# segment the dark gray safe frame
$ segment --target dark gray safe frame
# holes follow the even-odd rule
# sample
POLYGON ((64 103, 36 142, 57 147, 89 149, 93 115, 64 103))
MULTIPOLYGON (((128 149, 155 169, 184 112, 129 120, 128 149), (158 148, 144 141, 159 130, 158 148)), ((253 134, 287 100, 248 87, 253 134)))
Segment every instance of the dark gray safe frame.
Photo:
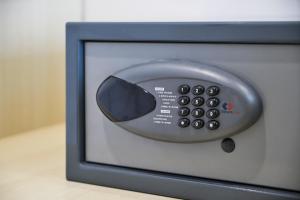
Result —
POLYGON ((285 190, 217 180, 173 174, 167 173, 102 164, 90 163, 85 160, 85 115, 84 82, 85 75, 84 62, 84 44, 86 41, 103 42, 140 42, 181 43, 223 43, 262 44, 300 44, 300 22, 249 22, 245 23, 235 22, 225 23, 220 23, 67 23, 66 28, 66 53, 67 97, 67 106, 66 110, 67 130, 67 152, 66 175, 68 180, 142 192, 186 199, 198 199, 213 200, 235 199, 258 200, 300 199, 300 193, 296 191, 289 191, 285 190))

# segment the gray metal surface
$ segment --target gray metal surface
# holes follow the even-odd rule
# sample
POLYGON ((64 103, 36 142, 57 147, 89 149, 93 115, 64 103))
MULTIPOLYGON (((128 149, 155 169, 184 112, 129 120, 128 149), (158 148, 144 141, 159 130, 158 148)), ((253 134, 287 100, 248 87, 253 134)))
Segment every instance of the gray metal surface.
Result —
MULTIPOLYGON (((99 42, 120 41, 135 42, 140 41, 155 42, 199 42, 226 43, 255 43, 259 44, 270 43, 284 44, 288 43, 293 44, 300 43, 300 22, 236 23, 231 23, 67 23, 67 49, 66 53, 67 59, 67 149, 66 175, 68 180, 77 181, 143 192, 188 199, 269 199, 300 199, 300 193, 286 190, 274 189, 264 187, 227 182, 219 180, 205 179, 197 177, 181 176, 163 172, 148 171, 102 164, 93 164, 86 162, 85 153, 85 93, 84 42, 93 40, 99 42)), ((284 168, 288 178, 293 175, 288 161, 298 149, 290 149, 284 153, 275 149, 282 159, 285 155, 288 159, 281 161, 282 166, 277 165, 275 169, 284 168)), ((290 59, 294 60, 294 54, 280 57, 274 62, 283 63, 294 63, 290 59)), ((277 83, 271 93, 276 94, 276 88, 290 90, 277 83)), ((274 114, 286 113, 283 106, 274 114)), ((270 167, 272 176, 277 177, 276 171, 270 167)), ((268 160, 276 163, 276 154, 268 160)), ((291 135, 282 127, 279 132, 291 135)), ((282 123, 281 119, 273 122, 266 120, 273 124, 282 123)), ((253 143, 249 147, 257 148, 257 144, 253 143)), ((288 121, 286 126, 290 126, 292 121, 288 121)), ((284 142, 289 144, 288 136, 284 142)), ((141 63, 141 57, 135 61, 141 63)), ((281 146, 279 139, 276 146, 281 146)), ((275 77, 285 81, 281 76, 275 77)), ((259 150, 256 154, 263 154, 259 150)), ((291 118, 298 117, 293 114, 291 118)), ((264 60, 264 55, 259 58, 264 60)), ((294 77, 299 76, 296 72, 294 77)), ((279 100, 275 99, 276 105, 279 100)), ((269 132, 276 130, 272 128, 269 132)), ((269 96, 268 100, 273 99, 269 96)), ((294 81, 295 85, 299 83, 294 81)), ((264 72, 263 68, 260 72, 264 72)))
POLYGON ((297 121, 300 117, 300 90, 295 89, 295 86, 300 85, 300 50, 299 46, 285 45, 242 45, 200 44, 122 43, 86 43, 85 69, 86 77, 85 81, 86 117, 86 157, 87 161, 159 171, 195 176, 269 186, 296 190, 300 190, 300 160, 296 158, 300 148, 298 144, 300 125, 297 121), (209 142, 189 144, 168 143, 156 141, 132 134, 107 119, 98 108, 95 99, 96 91, 100 84, 106 77, 132 65, 157 59, 178 57, 213 64, 233 73, 246 80, 258 90, 264 104, 264 113, 254 125, 239 134, 232 136, 236 143, 236 150, 230 154, 224 153, 220 146, 220 140, 209 142))
POLYGON ((296 192, 269 188, 260 187, 242 184, 229 182, 184 176, 174 174, 162 173, 150 171, 140 170, 123 167, 119 167, 107 165, 102 165, 91 163, 82 162, 82 164, 69 169, 69 180, 74 180, 85 183, 98 184, 105 186, 137 191, 184 199, 207 200, 300 200, 300 194, 296 192))
POLYGON ((71 33, 70 37, 75 36, 81 40, 116 41, 128 41, 132 42, 136 41, 153 42, 189 42, 220 43, 250 43, 265 44, 269 43, 274 44, 293 44, 300 43, 300 22, 290 21, 292 22, 210 22, 168 22, 162 23, 150 22, 146 23, 142 22, 130 23, 131 22, 109 23, 98 23, 94 22, 74 23, 67 23, 67 27, 71 33))
MULTIPOLYGON (((262 111, 262 103, 260 98, 256 91, 250 85, 231 73, 216 66, 184 60, 174 59, 167 60, 153 61, 132 66, 118 72, 113 75, 129 82, 137 84, 156 97, 156 109, 148 114, 133 120, 117 123, 129 131, 145 137, 170 142, 198 142, 227 137, 235 133, 241 132, 251 126, 258 118, 262 111), (220 89, 220 93, 217 98, 221 101, 217 109, 220 110, 220 115, 217 119, 221 126, 216 130, 210 130, 205 127, 199 129, 195 129, 191 126, 184 128, 178 127, 178 121, 181 117, 177 115, 179 107, 177 100, 180 95, 177 91, 178 86, 182 84, 187 84, 191 86, 201 85, 206 88, 210 85, 217 85, 220 89), (230 112, 223 111, 221 105, 229 101, 234 105, 234 109, 230 112), (155 88, 164 89, 164 91, 156 91, 155 88), (168 100, 168 108, 163 107, 168 100), (162 111, 167 112, 169 113, 162 113, 162 111)), ((210 119, 205 116, 201 118, 207 123, 210 119)), ((204 104, 202 108, 206 111, 210 109, 204 104)), ((202 95, 206 100, 210 97, 206 95, 202 95)), ((195 107, 189 104, 190 111, 195 107)), ((193 117, 187 116, 190 121, 193 121, 193 117)), ((190 100, 194 96, 190 93, 190 100)))

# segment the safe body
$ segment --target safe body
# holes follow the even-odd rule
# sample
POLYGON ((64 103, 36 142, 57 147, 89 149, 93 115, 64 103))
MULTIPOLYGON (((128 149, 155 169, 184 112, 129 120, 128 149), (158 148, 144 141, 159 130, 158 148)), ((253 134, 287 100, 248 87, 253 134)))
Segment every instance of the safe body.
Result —
MULTIPOLYGON (((109 36, 104 41, 86 41, 80 44, 82 56, 78 61, 82 66, 79 73, 82 81, 81 88, 81 112, 74 115, 81 114, 82 132, 82 144, 77 146, 80 152, 79 160, 96 168, 101 165, 106 167, 109 172, 109 167, 131 171, 142 170, 149 172, 160 172, 176 176, 192 177, 197 183, 197 177, 212 180, 227 181, 258 186, 275 188, 283 192, 284 196, 264 196, 257 199, 298 199, 300 188, 300 160, 298 154, 300 150, 300 125, 298 121, 300 117, 300 91, 298 87, 300 83, 300 47, 298 43, 287 42, 282 44, 245 42, 239 41, 225 42, 211 42, 170 41, 166 42, 152 41, 110 41, 109 36), (228 136, 235 141, 235 148, 233 152, 227 153, 222 150, 221 145, 222 138, 218 138, 208 141, 182 142, 158 140, 142 136, 124 128, 106 117, 97 104, 96 96, 98 88, 108 77, 132 66, 163 59, 177 59, 197 62, 216 66, 229 72, 244 80, 256 90, 262 102, 262 113, 255 123, 246 129, 228 136)), ((80 175, 81 181, 107 185, 104 180, 96 180, 86 175, 80 175)), ((196 194, 187 197, 183 193, 174 196, 196 198, 196 194)), ((149 124, 145 124, 148 128, 155 125, 149 119, 149 124)), ((181 129, 176 124, 172 124, 184 134, 185 129, 181 129)), ((194 84, 188 78, 184 83, 194 84)), ((162 86, 158 81, 153 88, 162 86)), ((171 190, 167 195, 172 196, 171 190)))

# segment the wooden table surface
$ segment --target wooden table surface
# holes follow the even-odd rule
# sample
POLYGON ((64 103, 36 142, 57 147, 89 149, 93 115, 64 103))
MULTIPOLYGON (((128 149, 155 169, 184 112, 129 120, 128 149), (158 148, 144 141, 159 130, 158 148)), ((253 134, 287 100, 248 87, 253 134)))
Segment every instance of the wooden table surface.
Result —
POLYGON ((137 199, 141 200, 146 199, 170 199, 170 198, 116 189, 67 181, 65 177, 65 124, 60 124, 6 137, 0 139, 0 200, 13 200, 17 199, 26 200, 58 200, 63 199, 67 200, 94 199, 123 199, 127 200, 132 199, 137 199))

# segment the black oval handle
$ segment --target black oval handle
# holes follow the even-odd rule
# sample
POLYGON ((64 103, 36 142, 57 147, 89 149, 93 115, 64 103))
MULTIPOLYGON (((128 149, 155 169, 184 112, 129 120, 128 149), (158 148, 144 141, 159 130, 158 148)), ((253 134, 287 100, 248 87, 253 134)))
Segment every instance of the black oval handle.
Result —
POLYGON ((112 121, 115 122, 127 121, 138 118, 154 110, 156 106, 156 101, 154 96, 136 84, 130 83, 122 79, 113 76, 109 76, 99 87, 96 96, 97 103, 102 112, 112 121))

